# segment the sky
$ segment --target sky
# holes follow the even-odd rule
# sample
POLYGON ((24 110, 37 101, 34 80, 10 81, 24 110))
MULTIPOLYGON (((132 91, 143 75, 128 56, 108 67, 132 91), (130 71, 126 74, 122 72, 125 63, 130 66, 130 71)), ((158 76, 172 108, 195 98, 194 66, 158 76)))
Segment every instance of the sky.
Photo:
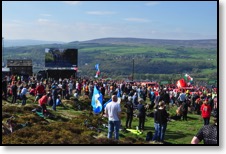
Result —
POLYGON ((2 34, 5 39, 27 39, 51 41, 61 41, 65 42, 90 40, 99 38, 114 37, 118 37, 123 38, 127 37, 138 38, 161 39, 186 40, 203 39, 217 39, 217 1, 2 1, 2 34))

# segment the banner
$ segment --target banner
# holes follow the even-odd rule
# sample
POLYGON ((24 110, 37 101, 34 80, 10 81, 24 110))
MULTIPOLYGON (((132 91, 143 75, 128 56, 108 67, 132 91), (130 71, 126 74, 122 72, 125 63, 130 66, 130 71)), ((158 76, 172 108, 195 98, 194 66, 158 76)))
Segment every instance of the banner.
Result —
POLYGON ((95 77, 96 78, 97 78, 101 75, 100 74, 99 64, 97 64, 96 63, 95 68, 97 71, 95 77))
POLYGON ((178 88, 185 87, 187 86, 186 81, 183 79, 179 79, 181 80, 178 80, 176 84, 178 88))
MULTIPOLYGON (((121 103, 121 96, 120 89, 118 89, 117 95, 118 99, 118 103, 121 103)), ((112 102, 112 99, 111 99, 104 104, 104 110, 106 106, 106 105, 111 102, 112 102)))
POLYGON ((96 87, 97 86, 94 86, 94 90, 92 98, 92 100, 91 104, 93 108, 93 112, 96 114, 100 113, 101 112, 103 107, 102 106, 103 101, 103 97, 101 93, 96 87))

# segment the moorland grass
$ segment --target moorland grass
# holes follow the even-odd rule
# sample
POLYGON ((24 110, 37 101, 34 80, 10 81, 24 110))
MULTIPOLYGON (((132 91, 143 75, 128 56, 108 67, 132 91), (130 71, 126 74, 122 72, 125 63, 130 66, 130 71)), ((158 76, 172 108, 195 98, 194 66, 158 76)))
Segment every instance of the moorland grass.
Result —
MULTIPOLYGON (((3 100, 2 101, 2 123, 5 123, 8 118, 13 115, 17 124, 23 124, 27 122, 31 122, 31 125, 14 131, 14 132, 9 135, 3 135, 2 140, 2 144, 161 144, 156 142, 149 142, 145 141, 147 132, 152 131, 154 134, 154 122, 153 117, 147 117, 145 123, 145 129, 143 133, 139 135, 129 132, 124 129, 126 117, 124 105, 122 105, 122 119, 121 121, 122 127, 120 131, 120 140, 116 141, 107 139, 107 133, 108 129, 103 125, 107 125, 107 118, 102 117, 102 114, 94 115, 92 112, 91 103, 89 99, 85 99, 81 97, 80 103, 82 103, 83 108, 87 107, 87 110, 79 110, 73 107, 73 100, 63 100, 63 106, 57 106, 57 111, 51 110, 51 106, 47 106, 47 108, 54 116, 50 118, 44 118, 40 117, 35 113, 30 110, 38 107, 37 103, 32 103, 33 96, 28 96, 27 104, 23 107, 21 104, 12 104, 3 100)), ((166 144, 174 145, 181 144, 190 144, 192 138, 198 131, 202 127, 203 123, 201 116, 193 113, 188 113, 188 121, 179 120, 175 121, 171 119, 168 123, 165 138, 166 144)), ((132 129, 136 129, 138 125, 138 118, 134 117, 132 124, 132 129)), ((170 107, 169 112, 172 117, 175 114, 176 106, 170 107)), ((154 111, 150 110, 147 112, 150 113, 154 111)))

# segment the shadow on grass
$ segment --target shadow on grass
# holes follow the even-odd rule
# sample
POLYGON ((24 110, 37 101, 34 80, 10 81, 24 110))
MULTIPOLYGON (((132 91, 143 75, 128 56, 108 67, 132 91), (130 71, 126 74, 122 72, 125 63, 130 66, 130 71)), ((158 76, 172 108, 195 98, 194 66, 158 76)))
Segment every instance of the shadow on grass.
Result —
POLYGON ((172 140, 180 139, 185 137, 187 135, 185 133, 178 131, 178 132, 166 130, 165 137, 166 138, 168 138, 172 140))
POLYGON ((196 120, 200 118, 196 118, 188 116, 187 115, 187 119, 190 120, 196 120))

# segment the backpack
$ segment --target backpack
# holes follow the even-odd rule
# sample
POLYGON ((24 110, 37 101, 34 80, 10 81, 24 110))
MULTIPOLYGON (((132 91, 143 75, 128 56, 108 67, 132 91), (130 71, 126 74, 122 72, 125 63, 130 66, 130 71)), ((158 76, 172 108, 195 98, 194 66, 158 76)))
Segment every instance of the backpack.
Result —
POLYGON ((147 131, 146 140, 146 141, 150 141, 152 138, 153 134, 150 130, 148 133, 147 131))

